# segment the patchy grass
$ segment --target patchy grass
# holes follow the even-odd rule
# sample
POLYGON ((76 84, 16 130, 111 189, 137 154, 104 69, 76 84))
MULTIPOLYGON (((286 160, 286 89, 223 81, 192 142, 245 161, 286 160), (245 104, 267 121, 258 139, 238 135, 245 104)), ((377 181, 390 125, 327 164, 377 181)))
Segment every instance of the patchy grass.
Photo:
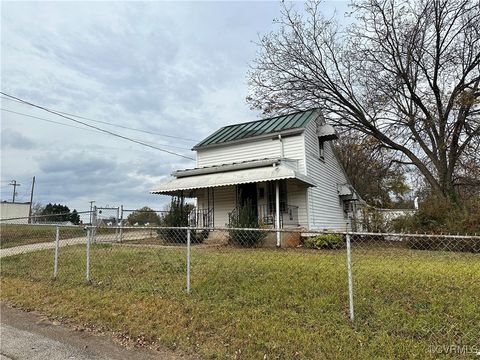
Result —
MULTIPOLYGON (((39 225, 17 224, 0 224, 0 248, 7 248, 24 245, 47 242, 55 242, 56 226, 54 225, 39 225)), ((61 236, 76 237, 85 236, 85 230, 81 227, 61 227, 61 236)))
POLYGON ((2 299, 55 316, 66 316, 76 322, 124 333, 197 354, 204 358, 279 359, 304 359, 437 358, 440 354, 427 352, 430 345, 479 346, 480 320, 480 257, 476 254, 443 253, 400 249, 372 249, 354 252, 354 274, 356 319, 353 324, 348 321, 348 292, 344 251, 241 249, 192 247, 192 294, 185 294, 185 249, 181 247, 158 249, 134 248, 115 245, 94 245, 91 250, 92 284, 85 284, 85 250, 83 246, 73 246, 60 249, 59 279, 52 281, 51 276, 53 266, 52 251, 42 251, 2 259, 2 299))
POLYGON ((126 238, 121 242, 127 244, 150 245, 162 245, 162 246, 171 244, 159 238, 159 237, 150 236, 142 239, 132 239, 126 238))

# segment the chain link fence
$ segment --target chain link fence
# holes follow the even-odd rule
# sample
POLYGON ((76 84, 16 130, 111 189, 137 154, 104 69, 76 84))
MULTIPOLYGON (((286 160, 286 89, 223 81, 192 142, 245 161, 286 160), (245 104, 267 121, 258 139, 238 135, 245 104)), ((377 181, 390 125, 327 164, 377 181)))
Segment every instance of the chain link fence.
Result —
MULTIPOLYGON (((120 226, 21 225, 1 224, 1 244, 2 278, 19 278, 55 284, 71 289, 81 286, 101 293, 139 298, 173 299, 184 306, 181 315, 188 309, 193 312, 184 328, 194 327, 196 332, 205 332, 217 339, 227 339, 231 342, 243 340, 250 344, 243 356, 254 358, 268 348, 281 358, 318 358, 318 343, 326 342, 323 355, 328 356, 343 350, 346 358, 363 357, 435 358, 439 355, 474 356, 480 349, 480 236, 402 234, 302 232, 298 230, 216 228, 212 229, 120 226), (201 315, 193 311, 201 307, 201 315)), ((240 358, 235 350, 225 347, 224 352, 230 356, 240 358)), ((173 319, 181 314, 171 310, 173 319)))

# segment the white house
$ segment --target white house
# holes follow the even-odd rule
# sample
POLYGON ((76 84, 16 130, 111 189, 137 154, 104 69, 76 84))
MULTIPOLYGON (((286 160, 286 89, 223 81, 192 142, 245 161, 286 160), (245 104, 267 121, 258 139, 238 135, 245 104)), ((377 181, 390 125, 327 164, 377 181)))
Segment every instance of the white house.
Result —
POLYGON ((229 225, 230 218, 240 207, 248 205, 252 207, 262 222, 272 227, 300 227, 306 230, 345 230, 352 226, 352 216, 355 212, 355 204, 359 198, 347 179, 346 175, 335 153, 332 142, 336 137, 333 127, 326 124, 319 110, 315 109, 296 113, 222 127, 192 148, 197 152, 197 164, 196 168, 174 171, 172 180, 159 184, 151 193, 197 198, 197 209, 192 218, 197 226, 214 227, 224 227, 229 225))

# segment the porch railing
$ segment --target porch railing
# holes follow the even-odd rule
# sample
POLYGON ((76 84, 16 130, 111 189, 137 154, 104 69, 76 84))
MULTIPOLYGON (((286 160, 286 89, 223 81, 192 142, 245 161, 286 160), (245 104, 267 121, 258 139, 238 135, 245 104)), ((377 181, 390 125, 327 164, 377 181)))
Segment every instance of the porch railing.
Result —
POLYGON ((213 208, 209 209, 202 209, 194 208, 189 214, 189 226, 194 227, 213 227, 214 225, 213 208))
MULTIPOLYGON (((287 205, 284 210, 280 212, 280 227, 283 227, 284 225, 297 226, 299 225, 298 212, 298 207, 291 205, 287 205)), ((259 222, 272 227, 275 227, 276 215, 275 211, 270 211, 270 207, 267 205, 258 205, 256 208, 257 213, 259 222)), ((229 225, 234 224, 238 225, 238 218, 242 207, 237 206, 228 214, 229 218, 229 225)), ((254 207, 251 211, 255 211, 254 207)))

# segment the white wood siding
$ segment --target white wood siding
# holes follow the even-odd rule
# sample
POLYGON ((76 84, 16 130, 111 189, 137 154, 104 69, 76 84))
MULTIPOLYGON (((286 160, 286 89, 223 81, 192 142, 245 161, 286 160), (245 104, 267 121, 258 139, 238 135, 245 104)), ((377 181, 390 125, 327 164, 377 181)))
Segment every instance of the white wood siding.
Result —
MULTIPOLYGON (((236 204, 236 186, 222 186, 213 188, 214 193, 213 196, 210 192, 211 199, 213 198, 214 204, 210 203, 210 207, 214 207, 214 227, 223 227, 228 226, 229 221, 228 214, 235 208, 236 204)), ((206 189, 202 189, 205 191, 197 191, 197 203, 199 208, 203 209, 207 209, 208 203, 206 189)), ((212 189, 209 190, 212 192, 212 189)))
POLYGON ((305 174, 305 159, 304 154, 305 150, 304 143, 304 136, 303 134, 304 133, 288 137, 282 139, 283 145, 284 157, 289 159, 293 159, 298 161, 298 171, 303 174, 305 174))
POLYGON ((316 132, 317 123, 313 121, 308 125, 304 134, 305 140, 307 171, 307 175, 315 180, 317 186, 313 187, 308 190, 308 206, 309 228, 313 230, 345 230, 347 225, 348 220, 344 213, 342 203, 338 195, 337 184, 345 184, 347 180, 340 164, 333 151, 331 142, 326 142, 324 146, 324 160, 319 159, 318 152, 318 140, 316 132))
POLYGON ((297 206, 298 208, 298 221, 300 226, 303 227, 308 228, 308 223, 307 200, 307 188, 297 181, 293 179, 287 179, 287 201, 288 205, 297 206))
MULTIPOLYGON (((209 149, 199 149, 197 152, 197 167, 201 167, 225 164, 237 162, 269 158, 281 157, 282 147, 280 140, 271 138, 253 141, 255 142, 228 145, 209 149)), ((290 136, 282 139, 283 145, 283 157, 298 160, 299 171, 304 173, 305 169, 304 152, 304 148, 303 133, 298 135, 290 136)))
POLYGON ((214 226, 219 227, 223 227, 228 226, 229 221, 228 214, 233 210, 236 205, 236 190, 235 186, 222 186, 214 189, 214 226))
POLYGON ((264 139, 249 143, 236 144, 206 149, 199 149, 197 152, 197 167, 201 167, 225 164, 237 162, 267 158, 279 157, 281 152, 280 143, 278 140, 264 139))
MULTIPOLYGON (((209 149, 198 150, 197 155, 197 167, 201 167, 225 164, 236 162, 268 158, 281 157, 283 144, 283 157, 290 159, 297 160, 297 171, 304 174, 306 173, 305 155, 305 143, 303 133, 286 137, 282 139, 282 143, 277 139, 265 139, 259 140, 249 143, 235 144, 209 149)), ((235 187, 215 187, 215 226, 225 226, 228 222, 228 214, 235 206, 235 187)), ((292 179, 287 182, 287 200, 289 205, 298 206, 298 214, 299 224, 303 227, 308 228, 307 188, 292 179)), ((199 207, 207 208, 206 194, 199 194, 198 201, 199 207)), ((259 201, 259 205, 267 203, 267 194, 264 199, 259 201)), ((262 185, 266 188, 265 184, 262 185)))

